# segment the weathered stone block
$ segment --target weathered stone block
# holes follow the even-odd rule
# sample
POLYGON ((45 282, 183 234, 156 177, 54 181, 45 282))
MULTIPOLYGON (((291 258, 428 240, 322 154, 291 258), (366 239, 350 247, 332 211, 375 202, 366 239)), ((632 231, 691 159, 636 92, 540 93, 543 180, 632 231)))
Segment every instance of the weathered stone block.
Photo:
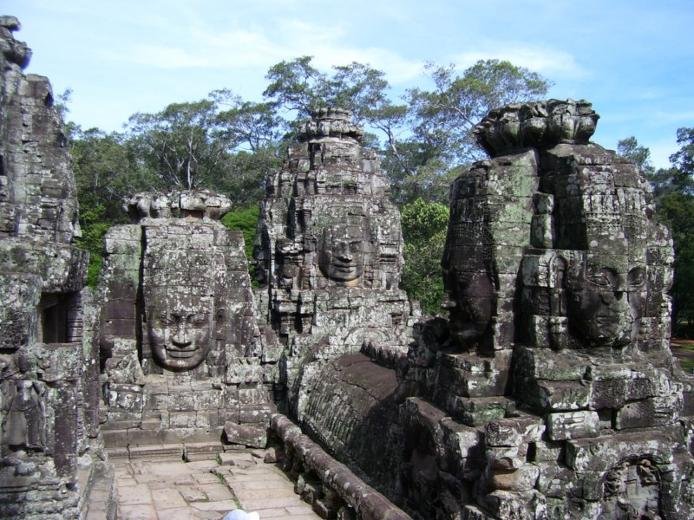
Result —
POLYGON ((517 469, 505 472, 495 472, 492 477, 491 484, 496 490, 510 491, 520 493, 527 492, 534 488, 539 476, 540 471, 537 466, 530 464, 523 464, 517 469))
POLYGON ((169 428, 196 428, 197 412, 193 411, 187 411, 183 412, 179 411, 180 412, 169 412, 169 428))
POLYGON ((547 415, 547 432, 550 439, 554 441, 587 437, 593 437, 598 435, 599 417, 596 412, 586 411, 578 411, 576 412, 569 412, 551 413, 547 415))
POLYGON ((510 405, 510 401, 502 397, 474 398, 466 398, 458 396, 452 396, 449 400, 449 410, 451 414, 458 418, 465 424, 469 426, 478 426, 483 425, 490 421, 500 419, 504 417, 510 405))
POLYGON ((621 430, 631 428, 651 427, 655 425, 656 421, 655 412, 655 405, 653 399, 646 399, 646 400, 628 403, 616 412, 615 423, 615 428, 621 430))
POLYGON ((267 444, 267 425, 244 424, 242 425, 227 421, 224 426, 224 431, 227 443, 238 444, 256 448, 265 448, 267 444))

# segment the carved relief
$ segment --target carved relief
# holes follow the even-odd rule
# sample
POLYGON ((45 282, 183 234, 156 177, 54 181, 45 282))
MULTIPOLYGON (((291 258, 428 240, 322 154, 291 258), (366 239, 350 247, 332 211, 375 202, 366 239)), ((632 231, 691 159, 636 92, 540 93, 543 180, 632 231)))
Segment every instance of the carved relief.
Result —
POLYGON ((658 520, 662 518, 660 504, 660 473, 657 467, 648 459, 637 459, 622 462, 608 471, 603 479, 602 518, 620 520, 658 520))
POLYGON ((184 370, 194 368, 204 361, 210 350, 210 343, 215 326, 214 298, 204 292, 196 294, 192 287, 176 286, 149 292, 149 300, 146 304, 148 320, 147 325, 151 350, 156 360, 162 367, 173 370, 184 370))

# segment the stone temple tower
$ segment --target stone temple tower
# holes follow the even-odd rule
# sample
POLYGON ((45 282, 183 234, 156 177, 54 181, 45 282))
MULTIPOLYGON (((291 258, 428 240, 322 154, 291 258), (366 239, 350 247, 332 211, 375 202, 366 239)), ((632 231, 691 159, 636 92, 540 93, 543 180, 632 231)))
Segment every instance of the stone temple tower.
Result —
POLYGON ((209 442, 208 448, 200 444, 199 449, 218 449, 223 430, 228 442, 259 447, 265 446, 268 417, 270 413, 278 350, 274 335, 264 335, 258 325, 241 232, 228 230, 219 220, 231 207, 228 198, 204 190, 161 193, 140 193, 130 198, 127 207, 134 223, 112 227, 105 237, 106 251, 101 287, 101 324, 99 342, 104 383, 105 442, 108 447, 128 449, 133 454, 140 446, 147 451, 153 445, 167 445, 166 450, 176 453, 184 449, 189 457, 192 442, 209 442))
POLYGON ((405 458, 410 457, 409 470, 402 475, 407 501, 430 517, 499 518, 692 518, 694 510, 692 440, 692 378, 682 372, 668 348, 673 251, 668 231, 655 220, 646 181, 634 164, 589 141, 599 118, 588 101, 547 101, 502 107, 491 112, 475 129, 476 137, 492 158, 475 164, 455 181, 451 194, 451 216, 444 268, 451 309, 448 335, 421 335, 410 356, 417 363, 406 376, 421 382, 422 397, 408 399, 401 417, 410 438, 405 440, 405 458))
POLYGON ((304 402, 301 390, 321 362, 366 348, 386 357, 405 354, 412 309, 404 292, 399 288, 403 245, 398 210, 390 201, 387 181, 374 154, 361 146, 362 130, 350 121, 350 112, 338 109, 322 109, 301 127, 297 143, 290 147, 287 160, 281 170, 269 178, 259 226, 259 242, 256 253, 261 281, 265 284, 261 294, 261 303, 285 347, 283 367, 292 407, 301 416, 304 402))

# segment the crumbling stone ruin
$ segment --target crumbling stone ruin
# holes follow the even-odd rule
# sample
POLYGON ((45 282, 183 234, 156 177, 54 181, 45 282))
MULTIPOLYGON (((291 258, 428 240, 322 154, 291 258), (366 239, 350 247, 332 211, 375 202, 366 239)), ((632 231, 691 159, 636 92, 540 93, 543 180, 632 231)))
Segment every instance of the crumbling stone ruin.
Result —
POLYGON ((74 239, 79 234, 75 188, 60 117, 54 105, 50 82, 44 77, 21 72, 29 63, 31 52, 24 43, 14 39, 12 32, 20 28, 15 17, 3 16, 0 20, 0 296, 2 303, 0 314, 0 518, 72 519, 99 508, 107 515, 108 497, 113 492, 108 467, 103 463, 98 417, 98 351, 94 350, 95 316, 85 310, 92 297, 84 288, 87 254, 74 246, 74 239))
MULTIPOLYGON (((554 101, 514 105, 495 110, 476 127, 476 137, 493 158, 476 163, 455 181, 451 189, 451 217, 443 262, 449 319, 435 318, 416 324, 407 357, 383 355, 365 342, 360 350, 342 351, 322 364, 314 383, 305 387, 307 406, 293 411, 302 428, 330 452, 415 518, 691 518, 694 506, 691 447, 691 378, 682 373, 669 351, 669 286, 671 282, 672 249, 667 230, 655 222, 646 182, 633 164, 588 141, 599 119, 588 102, 554 101)), ((291 210, 302 207, 288 189, 280 202, 271 187, 264 208, 265 243, 280 226, 268 224, 283 201, 291 210)), ((331 497, 336 487, 321 477, 312 454, 304 466, 291 465, 301 482, 319 482, 331 497)), ((268 263, 283 257, 282 245, 274 253, 267 244, 260 258, 268 263)), ((270 276, 270 301, 276 293, 281 281, 270 276)), ((272 322, 282 333, 298 322, 272 322)), ((308 128, 321 128, 322 112, 308 128)), ((286 424, 278 427, 281 437, 288 431, 286 424)), ((335 466, 324 473, 341 471, 335 466)))
POLYGON ((189 458, 196 449, 216 449, 223 430, 228 442, 257 447, 265 447, 279 350, 273 334, 260 334, 241 233, 228 230, 218 219, 231 208, 226 197, 203 191, 183 191, 164 194, 143 193, 133 196, 128 203, 128 211, 135 223, 111 228, 105 238, 106 254, 102 276, 100 350, 103 376, 106 420, 104 435, 106 446, 127 448, 131 456, 140 446, 149 453, 159 444, 161 453, 185 449, 189 458))
POLYGON ((259 278, 264 284, 260 297, 263 310, 285 347, 282 362, 282 375, 287 387, 289 404, 299 420, 304 420, 312 387, 321 381, 314 379, 325 364, 341 356, 367 349, 382 359, 392 361, 406 356, 413 318, 418 314, 399 285, 403 259, 399 212, 389 199, 388 184, 375 155, 361 147, 362 130, 350 121, 350 112, 338 109, 323 109, 301 127, 297 143, 290 147, 284 167, 267 180, 267 194, 262 206, 257 253, 259 278))
POLYGON ((276 445, 280 464, 296 482, 295 489, 322 518, 357 519, 686 519, 694 517, 693 379, 682 372, 669 350, 673 250, 667 230, 656 221, 646 182, 632 163, 589 141, 599 118, 587 101, 553 100, 506 106, 492 111, 474 131, 491 158, 471 165, 451 186, 451 214, 443 264, 447 317, 424 318, 399 287, 403 248, 399 217, 375 155, 362 147, 362 132, 344 109, 322 109, 303 125, 282 169, 268 179, 255 254, 259 288, 252 289, 242 236, 218 221, 231 208, 227 197, 202 190, 135 194, 125 205, 133 223, 112 228, 105 238, 105 260, 99 288, 85 289, 86 254, 76 247, 78 207, 65 139, 47 79, 22 73, 31 51, 11 35, 20 25, 13 17, 0 17, 0 291, 3 303, 0 320, 0 516, 27 518, 113 518, 113 481, 107 457, 213 457, 223 450, 276 445))
POLYGON ((694 505, 691 446, 691 379, 684 375, 669 351, 669 289, 672 275, 672 248, 667 230, 655 222, 646 183, 633 164, 588 141, 599 118, 586 101, 551 101, 508 106, 491 112, 475 129, 478 140, 493 159, 477 163, 455 181, 451 191, 451 215, 444 266, 451 311, 449 327, 437 321, 423 325, 412 353, 415 363, 407 376, 423 383, 424 397, 407 400, 409 432, 420 437, 412 446, 418 458, 428 457, 429 462, 414 468, 404 482, 419 504, 438 489, 439 500, 432 500, 424 515, 463 514, 475 518, 691 518, 694 505))

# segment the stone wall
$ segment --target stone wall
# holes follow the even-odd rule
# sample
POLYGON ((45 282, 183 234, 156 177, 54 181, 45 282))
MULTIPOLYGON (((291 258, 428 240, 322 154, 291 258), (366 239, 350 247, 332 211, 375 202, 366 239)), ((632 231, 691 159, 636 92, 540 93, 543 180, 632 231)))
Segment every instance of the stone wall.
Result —
POLYGON ((282 445, 283 453, 281 465, 290 477, 296 482, 295 491, 303 497, 322 518, 337 518, 341 520, 407 520, 411 517, 388 501, 381 493, 367 485, 345 465, 338 462, 307 436, 303 434, 300 428, 284 416, 277 414, 272 417, 272 430, 282 445))
POLYGON ((78 207, 66 140, 59 114, 54 106, 51 85, 45 77, 22 73, 32 55, 26 44, 14 39, 12 32, 19 29, 19 23, 14 17, 0 17, 0 298, 3 303, 0 318, 0 420, 2 431, 0 442, 0 516, 43 519, 77 518, 87 505, 87 496, 96 475, 109 476, 103 464, 98 418, 98 365, 91 339, 95 329, 94 316, 84 309, 92 295, 84 288, 87 254, 74 246, 74 239, 79 236, 78 207))

